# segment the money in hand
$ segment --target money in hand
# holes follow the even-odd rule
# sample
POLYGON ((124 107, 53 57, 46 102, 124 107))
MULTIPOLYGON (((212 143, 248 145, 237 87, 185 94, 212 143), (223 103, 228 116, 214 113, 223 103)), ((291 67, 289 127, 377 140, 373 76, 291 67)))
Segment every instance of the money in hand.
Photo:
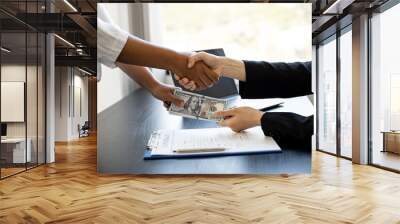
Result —
POLYGON ((174 94, 180 98, 184 101, 183 107, 179 107, 173 104, 169 108, 169 112, 172 114, 178 115, 195 119, 209 120, 218 121, 222 119, 222 117, 217 117, 213 114, 216 112, 226 110, 228 104, 227 100, 223 99, 214 98, 202 95, 189 92, 183 91, 179 89, 175 89, 174 94))

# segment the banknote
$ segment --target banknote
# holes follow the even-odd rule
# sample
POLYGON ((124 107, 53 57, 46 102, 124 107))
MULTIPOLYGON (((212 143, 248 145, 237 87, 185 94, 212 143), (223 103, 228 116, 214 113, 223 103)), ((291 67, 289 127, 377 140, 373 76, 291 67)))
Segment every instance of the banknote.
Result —
POLYGON ((222 99, 214 98, 202 95, 184 91, 180 89, 175 89, 173 93, 184 101, 183 107, 179 107, 172 104, 169 108, 169 112, 172 114, 178 115, 195 119, 209 120, 218 121, 223 119, 214 115, 215 112, 220 111, 226 110, 228 105, 228 100, 222 99))

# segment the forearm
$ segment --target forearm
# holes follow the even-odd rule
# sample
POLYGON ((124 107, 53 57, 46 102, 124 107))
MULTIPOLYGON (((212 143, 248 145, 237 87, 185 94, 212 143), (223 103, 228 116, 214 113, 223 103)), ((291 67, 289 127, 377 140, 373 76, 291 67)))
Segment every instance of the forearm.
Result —
POLYGON ((271 63, 263 61, 244 61, 246 77, 246 82, 239 82, 239 91, 242 98, 272 98, 276 97, 283 98, 302 96, 312 94, 311 87, 312 80, 311 79, 311 62, 301 62, 285 63, 277 62, 271 63))
POLYGON ((177 63, 181 63, 186 65, 187 61, 187 56, 183 54, 170 49, 155 45, 140 39, 133 36, 130 36, 123 49, 117 59, 117 61, 125 64, 129 64, 150 67, 168 70, 174 70, 177 63))
POLYGON ((139 66, 128 64, 121 63, 117 62, 117 66, 123 71, 131 78, 136 81, 139 85, 151 91, 157 86, 161 84, 160 83, 156 78, 155 79, 149 69, 141 66, 139 66))
POLYGON ((261 126, 263 131, 265 135, 273 137, 282 148, 303 149, 311 149, 310 141, 313 134, 313 116, 305 117, 294 113, 286 112, 267 112, 262 115, 261 121, 261 126))
POLYGON ((228 77, 242 81, 246 81, 246 75, 245 66, 243 61, 229 58, 225 57, 220 57, 219 60, 221 61, 222 65, 222 75, 228 77))

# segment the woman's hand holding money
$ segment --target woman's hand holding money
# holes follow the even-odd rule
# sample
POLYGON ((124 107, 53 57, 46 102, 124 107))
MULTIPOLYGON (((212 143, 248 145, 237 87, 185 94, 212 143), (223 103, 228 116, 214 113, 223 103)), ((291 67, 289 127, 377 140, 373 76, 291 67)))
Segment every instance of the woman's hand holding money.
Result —
POLYGON ((169 105, 172 103, 179 107, 182 107, 184 103, 183 100, 173 94, 174 88, 170 86, 162 84, 163 83, 158 83, 158 84, 149 89, 154 97, 164 102, 164 105, 169 105))
POLYGON ((237 132, 260 125, 261 123, 261 119, 264 113, 256 109, 249 107, 238 107, 233 109, 217 112, 214 115, 225 118, 218 123, 221 126, 228 127, 232 129, 233 131, 237 132))

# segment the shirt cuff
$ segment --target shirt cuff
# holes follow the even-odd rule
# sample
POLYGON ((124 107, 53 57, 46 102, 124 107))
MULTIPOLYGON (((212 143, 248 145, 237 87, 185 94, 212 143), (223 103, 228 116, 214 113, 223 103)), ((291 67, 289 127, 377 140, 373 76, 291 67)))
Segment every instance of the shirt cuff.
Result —
POLYGON ((129 37, 129 33, 110 23, 106 23, 99 19, 98 20, 98 31, 97 38, 98 36, 97 53, 97 58, 99 62, 111 68, 116 68, 116 61, 125 45, 129 37))
POLYGON ((261 118, 261 127, 264 133, 264 135, 269 136, 275 138, 280 136, 277 136, 276 127, 280 125, 277 124, 277 121, 279 121, 280 117, 279 118, 280 115, 276 113, 266 112, 265 112, 261 118))

